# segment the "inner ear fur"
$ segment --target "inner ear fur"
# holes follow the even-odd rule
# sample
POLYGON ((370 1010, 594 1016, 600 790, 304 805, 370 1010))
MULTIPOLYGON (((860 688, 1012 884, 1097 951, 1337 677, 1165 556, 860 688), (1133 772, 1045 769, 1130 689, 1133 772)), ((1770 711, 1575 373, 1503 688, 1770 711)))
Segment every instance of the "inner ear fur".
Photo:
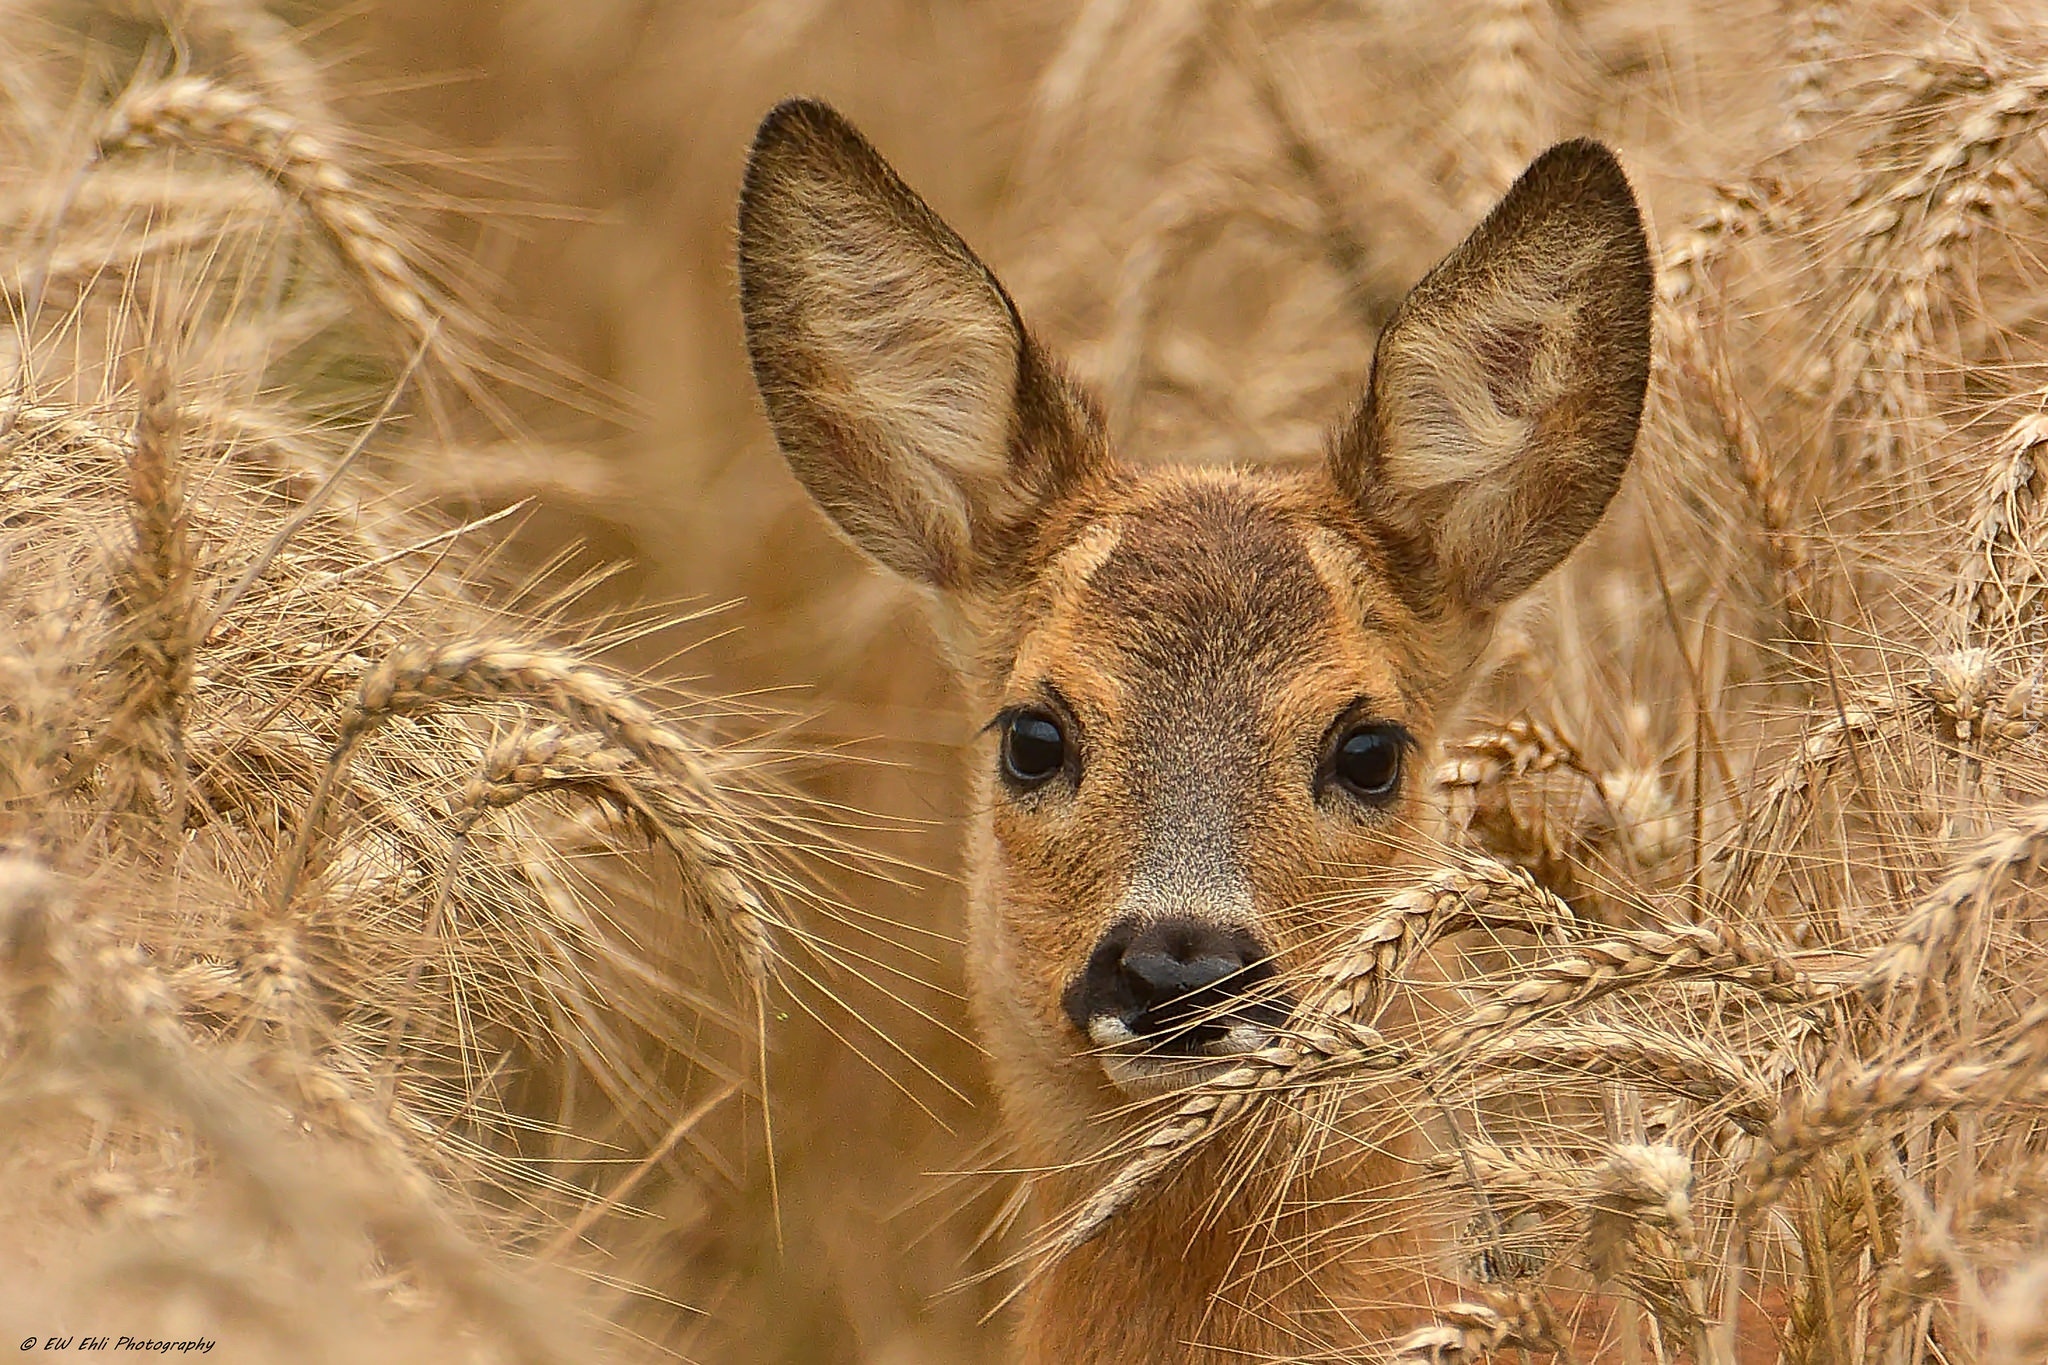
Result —
POLYGON ((1471 235, 1412 290, 1380 338, 1364 404, 1330 449, 1330 473, 1384 541, 1417 605, 1430 612, 1489 613, 1532 586, 1560 562, 1597 523, 1627 468, 1639 426, 1649 370, 1653 273, 1641 214, 1614 153, 1594 141, 1562 143, 1539 156, 1471 235))
POLYGON ((842 116, 817 100, 792 100, 770 111, 756 136, 746 172, 738 229, 741 302, 754 376, 779 444, 798 479, 850 539, 889 569, 937 589, 968 589, 1002 561, 1034 512, 1101 459, 1102 437, 1091 408, 1031 342, 1008 295, 991 272, 842 116))

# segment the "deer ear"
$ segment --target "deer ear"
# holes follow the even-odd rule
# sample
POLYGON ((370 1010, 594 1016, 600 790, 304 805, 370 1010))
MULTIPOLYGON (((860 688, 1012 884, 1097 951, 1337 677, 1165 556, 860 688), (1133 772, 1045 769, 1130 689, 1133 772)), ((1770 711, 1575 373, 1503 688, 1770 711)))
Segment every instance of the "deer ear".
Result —
POLYGON ((1642 221, 1627 180, 1611 151, 1582 139, 1554 147, 1537 158, 1483 222, 1410 293, 1379 340, 1365 403, 1332 447, 1329 471, 1392 551, 1420 605, 1429 611, 1484 614, 1509 602, 1553 569, 1597 523, 1626 470, 1637 434, 1649 368, 1653 275, 1642 221))
POLYGON ((848 537, 884 566, 931 587, 965 589, 1003 556, 1037 510, 1100 457, 1101 432, 1087 405, 1034 349, 1011 301, 993 275, 842 116, 821 102, 795 99, 772 110, 757 133, 746 172, 738 226, 741 302, 753 372, 778 442, 799 480, 848 537))

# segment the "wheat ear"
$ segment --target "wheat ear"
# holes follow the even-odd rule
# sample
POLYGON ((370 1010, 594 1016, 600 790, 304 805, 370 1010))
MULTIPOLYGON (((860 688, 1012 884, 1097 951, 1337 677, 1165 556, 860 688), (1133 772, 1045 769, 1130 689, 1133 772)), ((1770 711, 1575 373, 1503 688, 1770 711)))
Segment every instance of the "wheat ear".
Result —
POLYGON ((1581 1162, 1540 1148, 1512 1148, 1481 1142, 1466 1142, 1456 1150, 1428 1157, 1425 1168, 1440 1179, 1476 1180, 1487 1201, 1510 1208, 1560 1209, 1586 1213, 1601 1211, 1663 1227, 1690 1241, 1693 1235, 1691 1205, 1692 1165, 1678 1149, 1662 1144, 1614 1144, 1592 1161, 1581 1162))
MULTIPOLYGON (((570 733, 555 725, 519 735, 495 748, 476 777, 467 784, 458 808, 456 831, 465 835, 485 810, 505 808, 539 792, 557 791, 598 800, 636 821, 648 835, 669 849, 688 873, 702 874, 707 854, 695 830, 704 822, 688 793, 671 777, 648 769, 635 755, 606 747, 602 735, 570 733)), ((774 970, 773 941, 759 915, 742 920, 740 912, 728 906, 723 913, 749 978, 759 983, 774 970)))
POLYGON ((760 981, 772 962, 772 926, 779 921, 753 880, 757 875, 738 845, 719 830, 744 827, 716 784, 698 745, 660 721, 653 711, 625 692, 613 677, 568 654, 486 639, 442 645, 420 642, 403 646, 363 675, 356 700, 342 720, 332 754, 288 859, 279 895, 280 909, 288 905, 329 791, 358 746, 390 718, 419 712, 453 697, 522 698, 604 736, 669 781, 666 814, 697 891, 718 924, 732 935, 751 977, 760 981))
POLYGON ((1707 1043, 1643 1025, 1618 1026, 1591 1021, 1573 1021, 1552 1029, 1526 1029, 1475 1050, 1468 1063, 1481 1070, 1548 1075, 1622 1083, 1659 1091, 1721 1108, 1732 1121, 1751 1133, 1763 1132, 1778 1115, 1777 1097, 1737 1056, 1707 1043))
POLYGON ((1445 747, 1445 760, 1439 767, 1434 781, 1446 789, 1469 789, 1491 786, 1506 780, 1561 767, 1591 779, 1595 775, 1578 750, 1553 727, 1524 716, 1475 733, 1445 747))
POLYGON ((1437 1322, 1409 1333, 1391 1346, 1394 1359, 1429 1365, 1468 1365, 1505 1350, 1555 1351, 1559 1342, 1548 1313, 1539 1299, 1532 1295, 1501 1299, 1500 1305, 1462 1300, 1437 1310, 1437 1322))
POLYGON ((131 89, 110 112, 98 139, 101 153, 151 146, 187 147, 244 163, 266 176, 300 206, 368 297, 403 332, 408 348, 439 352, 438 328, 452 311, 408 261, 404 240, 382 217, 356 178, 341 164, 337 151, 298 120, 252 94, 199 77, 185 77, 131 89))
POLYGON ((1838 70, 1847 55, 1841 32, 1843 19, 1840 7, 1831 0, 1803 0, 1793 5, 1786 53, 1787 67, 1781 79, 1780 100, 1783 111, 1780 140, 1788 147, 1796 147, 1813 134, 1818 123, 1834 110, 1838 70))
POLYGON ((1488 207, 1546 141, 1545 83, 1539 72, 1540 59, 1547 46, 1544 21, 1555 22, 1548 0, 1482 0, 1467 36, 1463 97, 1456 120, 1466 158, 1466 208, 1477 211, 1488 207))
POLYGON ((185 798, 184 713, 192 686, 198 640, 191 533, 180 467, 182 424, 167 368, 157 362, 143 366, 138 387, 139 407, 127 453, 131 545, 116 568, 112 597, 124 621, 115 669, 120 700, 106 727, 107 738, 161 768, 172 787, 171 828, 182 827, 185 798))
POLYGON ((1853 377, 1848 403, 1851 415, 1865 423, 1865 466, 1890 471, 1925 411, 1921 364, 1945 290, 1961 258, 1961 248, 2015 192, 2008 165, 2048 119, 2048 68, 1998 78, 1955 119, 1953 134, 1936 145, 1907 174, 1871 183, 1853 205, 1848 254, 1859 279, 1848 310, 1861 321, 1844 331, 1849 345, 1834 359, 1838 371, 1853 377), (1904 247, 1902 264, 1884 265, 1904 247))
POLYGON ((1892 941, 1871 955, 1861 973, 1859 984, 1869 993, 1884 995, 1904 984, 1919 984, 1941 975, 1950 948, 1978 912, 2014 877, 2022 874, 2048 856, 2048 802, 2023 809, 2003 829, 1987 838, 1911 909, 1892 941))
POLYGON ((1724 841, 1715 859, 1719 867, 1717 895, 1733 902, 1749 891, 1758 872, 1777 856, 1796 822, 1812 807, 1821 780, 1850 753, 1854 743, 1879 735, 1914 703, 1886 694, 1872 694, 1846 700, 1835 714, 1810 729, 1797 750, 1773 778, 1763 796, 1724 841))
POLYGON ((1380 909, 1351 937, 1343 952, 1318 970, 1306 1002, 1310 1018, 1364 1021, 1385 984, 1406 964, 1448 935, 1478 929, 1548 936, 1564 933, 1579 922, 1568 904, 1540 884, 1528 870, 1491 859, 1475 858, 1463 866, 1440 870, 1427 881, 1388 896, 1380 909))
POLYGON ((1766 999, 1782 1003, 1814 1003, 1819 997, 1811 982, 1780 953, 1749 938, 1731 923, 1675 924, 1660 928, 1620 932, 1599 942, 1573 944, 1572 957, 1528 966, 1516 983, 1432 1040, 1432 1051, 1449 1051, 1513 1028, 1548 1013, 1579 1008, 1612 993, 1649 984, 1685 980, 1713 980, 1746 987, 1766 999))
POLYGON ((2048 578, 2036 548, 2034 534, 2043 499, 2048 496, 2048 412, 2036 411, 2019 418, 1994 446, 1994 465, 1981 495, 1951 593, 1955 642, 1962 647, 2001 639, 2007 627, 2026 625, 2038 614, 2048 578))
POLYGON ((1840 1066, 1809 1095, 1795 1100, 1785 1108, 1749 1162, 1737 1211, 1749 1219, 1776 1202, 1817 1152, 1867 1130, 1879 1120, 1905 1112, 1983 1107, 2000 1103, 2037 1080, 2048 1063, 2048 1003, 2037 1003, 2017 1022, 2008 1041, 1992 1051, 1968 1046, 1910 1060, 1840 1066))

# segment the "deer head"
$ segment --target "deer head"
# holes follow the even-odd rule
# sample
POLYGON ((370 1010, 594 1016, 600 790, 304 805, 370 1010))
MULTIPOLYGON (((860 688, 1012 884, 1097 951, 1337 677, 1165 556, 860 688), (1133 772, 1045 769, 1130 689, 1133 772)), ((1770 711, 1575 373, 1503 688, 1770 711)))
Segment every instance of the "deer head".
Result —
POLYGON ((1094 406, 1033 339, 999 281, 847 122, 822 103, 791 101, 767 116, 747 170, 740 224, 741 295, 754 373, 776 436, 795 475, 846 536, 877 562, 926 589, 985 726, 977 743, 970 984, 1010 1120, 1039 1159, 1067 1158, 1100 1144, 1102 1116, 1139 1096, 1202 1079, 1264 1042, 1289 1009, 1275 969, 1344 927, 1317 905, 1334 886, 1401 858, 1424 799, 1419 761, 1466 682, 1499 610, 1550 572, 1596 524, 1626 471, 1648 374, 1652 274, 1641 218, 1616 158, 1598 143, 1571 141, 1542 154, 1470 236, 1413 289, 1381 336, 1362 400, 1309 467, 1232 469, 1119 464, 1094 406))

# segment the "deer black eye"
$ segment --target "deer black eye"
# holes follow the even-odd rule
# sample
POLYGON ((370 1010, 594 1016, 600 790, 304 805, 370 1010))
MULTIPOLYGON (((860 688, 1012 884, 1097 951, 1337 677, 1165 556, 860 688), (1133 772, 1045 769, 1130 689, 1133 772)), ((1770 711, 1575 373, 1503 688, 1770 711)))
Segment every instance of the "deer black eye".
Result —
POLYGON ((1402 772, 1404 751, 1409 742, 1406 731, 1395 725, 1379 723, 1359 726, 1346 732, 1338 742, 1331 759, 1330 773, 1333 779, 1353 795, 1368 802, 1382 805, 1398 792, 1402 772))
POLYGON ((1040 710, 1023 710, 1007 717, 1003 728, 1002 761, 1004 775, 1015 784, 1027 787, 1039 785, 1062 771, 1066 762, 1066 741, 1059 722, 1052 716, 1040 710))

